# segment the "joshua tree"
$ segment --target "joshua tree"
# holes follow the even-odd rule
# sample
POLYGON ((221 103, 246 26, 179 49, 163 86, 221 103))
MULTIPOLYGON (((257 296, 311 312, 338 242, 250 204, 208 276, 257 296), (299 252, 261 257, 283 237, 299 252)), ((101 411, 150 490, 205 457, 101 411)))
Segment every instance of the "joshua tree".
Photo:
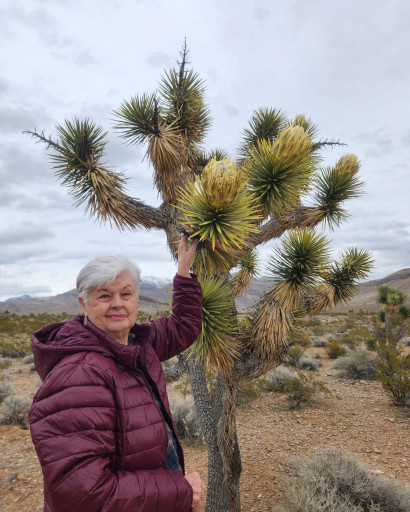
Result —
POLYGON ((394 288, 388 287, 385 283, 378 288, 378 294, 377 301, 381 304, 383 309, 379 312, 379 316, 384 325, 381 329, 374 328, 374 332, 379 340, 384 340, 389 346, 390 350, 396 352, 398 343, 405 334, 408 324, 408 319, 410 316, 409 308, 404 303, 406 298, 404 294, 401 290, 394 288))
POLYGON ((192 268, 200 277, 203 293, 203 328, 190 353, 184 358, 189 372, 197 411, 207 445, 209 466, 206 512, 240 511, 239 483, 241 462, 236 430, 235 394, 239 383, 259 376, 280 364, 287 350, 287 336, 295 308, 318 312, 350 298, 354 292, 356 282, 366 276, 372 263, 369 254, 356 248, 347 249, 336 261, 330 261, 328 241, 325 236, 314 231, 314 227, 326 222, 333 229, 349 216, 343 206, 344 201, 359 195, 362 185, 358 178, 359 162, 354 154, 345 155, 332 167, 320 167, 322 149, 336 142, 317 141, 317 127, 302 114, 290 120, 282 111, 264 107, 255 111, 243 132, 237 163, 231 162, 223 150, 204 151, 202 144, 210 123, 209 111, 204 101, 205 84, 188 66, 186 44, 177 67, 166 71, 154 93, 132 97, 113 112, 116 122, 114 127, 127 142, 146 147, 146 154, 153 167, 153 179, 163 203, 158 207, 153 207, 123 193, 124 176, 108 168, 102 161, 107 138, 102 128, 87 120, 65 121, 64 126, 57 126, 58 140, 54 141, 35 131, 30 134, 47 144, 57 174, 75 197, 75 206, 85 203, 90 216, 113 222, 120 229, 157 229, 165 231, 170 252, 174 254, 175 243, 182 231, 201 238, 192 268), (251 279, 257 272, 257 246, 281 237, 281 245, 272 256, 267 271, 271 279, 270 288, 257 302, 244 325, 239 322, 233 299, 246 291, 251 279), (218 374, 215 395, 211 399, 205 375, 205 364, 217 366, 218 374), (302 198, 310 191, 310 206, 302 205, 302 198))

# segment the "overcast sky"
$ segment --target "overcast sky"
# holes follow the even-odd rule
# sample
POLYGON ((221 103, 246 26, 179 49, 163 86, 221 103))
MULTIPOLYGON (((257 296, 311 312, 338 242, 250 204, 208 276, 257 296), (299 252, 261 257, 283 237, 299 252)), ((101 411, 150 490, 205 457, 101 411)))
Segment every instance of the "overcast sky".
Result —
MULTIPOLYGON (((111 126, 112 110, 135 94, 154 91, 163 70, 174 65, 186 36, 191 65, 207 83, 206 97, 214 120, 206 142, 207 149, 217 146, 224 147, 234 159, 245 127, 254 110, 264 105, 282 109, 291 117, 303 112, 320 126, 320 137, 344 141, 349 147, 324 151, 326 165, 333 165, 343 153, 354 152, 361 161, 361 177, 365 184, 365 195, 346 204, 353 217, 330 235, 335 254, 353 245, 372 251, 376 264, 371 279, 380 278, 410 265, 410 176, 410 30, 410 3, 406 0, 347 0, 338 3, 325 0, 209 0, 205 2, 153 0, 1 0, 0 11, 0 300, 24 294, 51 295, 73 289, 78 271, 90 259, 98 255, 124 253, 139 264, 144 276, 172 277, 176 269, 165 246, 165 238, 159 231, 120 232, 86 218, 81 207, 75 210, 65 188, 58 184, 44 147, 20 132, 36 128, 55 137, 54 125, 77 116, 91 118, 109 132, 108 163, 129 176, 128 193, 153 205, 159 204, 152 183, 152 171, 143 159, 144 151, 125 146, 111 126)), ((263 247, 263 260, 273 249, 273 244, 263 247)))

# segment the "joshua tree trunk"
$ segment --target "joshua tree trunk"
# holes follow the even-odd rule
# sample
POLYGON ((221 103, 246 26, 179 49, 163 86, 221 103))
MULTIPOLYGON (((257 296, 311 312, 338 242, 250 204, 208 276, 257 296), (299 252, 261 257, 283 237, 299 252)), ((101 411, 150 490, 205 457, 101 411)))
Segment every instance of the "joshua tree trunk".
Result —
POLYGON ((189 371, 196 408, 204 435, 208 451, 208 487, 206 505, 206 512, 240 512, 239 480, 241 472, 241 461, 236 431, 236 422, 235 403, 236 387, 219 373, 218 377, 214 401, 212 404, 207 385, 203 363, 195 364, 193 357, 188 362, 189 371))

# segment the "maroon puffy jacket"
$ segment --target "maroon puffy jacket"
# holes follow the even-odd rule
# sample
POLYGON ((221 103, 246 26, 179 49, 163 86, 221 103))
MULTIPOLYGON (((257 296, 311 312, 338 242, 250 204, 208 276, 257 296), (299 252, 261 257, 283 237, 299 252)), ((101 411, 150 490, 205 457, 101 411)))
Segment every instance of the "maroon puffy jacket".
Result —
MULTIPOLYGON (((63 323, 48 324, 31 337, 36 369, 44 382, 36 394, 29 415, 32 439, 42 466, 44 481, 45 512, 189 512, 192 504, 192 488, 180 472, 166 469, 167 434, 163 416, 153 399, 151 386, 156 386, 171 424, 175 428, 170 411, 161 363, 188 348, 198 335, 201 327, 202 299, 201 288, 195 276, 190 279, 176 275, 174 279, 172 314, 144 324, 135 325, 131 331, 135 336, 135 346, 121 345, 90 323, 85 328, 82 315, 63 323)), ((178 453, 183 466, 182 450, 178 442, 178 453)))

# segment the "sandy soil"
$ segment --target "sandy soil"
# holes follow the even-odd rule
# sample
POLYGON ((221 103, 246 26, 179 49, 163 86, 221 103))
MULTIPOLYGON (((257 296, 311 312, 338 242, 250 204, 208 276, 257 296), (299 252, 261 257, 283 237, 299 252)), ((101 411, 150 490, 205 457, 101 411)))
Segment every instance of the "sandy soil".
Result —
MULTIPOLYGON (((332 392, 331 396, 319 395, 313 405, 292 412, 287 408, 283 397, 275 393, 266 394, 238 410, 238 434, 241 447, 243 470, 241 481, 242 512, 267 512, 281 499, 290 477, 287 468, 293 456, 306 454, 313 449, 333 447, 355 454, 370 469, 389 478, 395 478, 402 482, 409 482, 410 472, 409 433, 410 421, 408 413, 392 405, 388 396, 377 382, 357 381, 344 381, 336 378, 336 371, 332 369, 334 362, 326 358, 323 349, 316 348, 307 350, 321 353, 323 366, 320 370, 320 377, 332 392)), ((0 510, 11 512, 31 512, 43 509, 41 470, 28 431, 15 426, 0 426, 0 510)), ((9 383, 22 394, 32 396, 40 383, 38 376, 29 370, 30 366, 15 362, 3 371, 11 377, 9 383)), ((187 471, 198 470, 206 480, 206 448, 185 447, 187 471)))

